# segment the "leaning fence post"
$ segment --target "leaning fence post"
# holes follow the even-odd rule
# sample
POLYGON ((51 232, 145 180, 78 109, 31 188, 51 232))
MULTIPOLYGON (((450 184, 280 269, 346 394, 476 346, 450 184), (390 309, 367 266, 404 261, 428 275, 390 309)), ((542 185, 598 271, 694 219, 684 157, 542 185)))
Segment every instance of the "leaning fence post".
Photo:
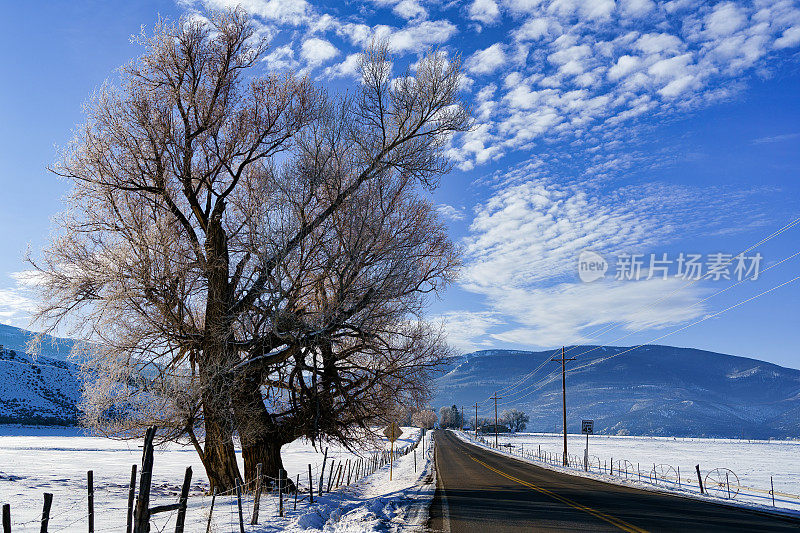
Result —
POLYGON ((701 494, 705 494, 700 471, 699 467, 699 463, 697 466, 696 464, 696 469, 700 491, 701 494))
POLYGON ((179 501, 179 507, 177 512, 175 533, 183 533, 187 507, 188 503, 188 494, 191 483, 192 473, 192 469, 190 466, 186 468, 184 480, 181 490, 179 501))
POLYGON ((10 504, 4 504, 2 508, 2 513, 3 533, 11 533, 11 523, 10 508, 10 504))
POLYGON ((327 492, 330 492, 331 490, 332 483, 333 479, 333 472, 335 464, 335 460, 333 460, 331 464, 331 467, 329 472, 328 481, 327 492))
POLYGON ((314 495, 313 486, 312 470, 310 462, 308 465, 309 488, 309 504, 313 504, 313 493, 314 495))
POLYGON ((239 480, 237 476, 235 485, 236 491, 238 510, 240 533, 245 533, 244 526, 242 509, 241 492, 241 485, 239 480))
POLYGON ((133 510, 136 482, 137 465, 133 463, 131 470, 131 477, 128 496, 127 516, 126 525, 126 533, 131 533, 133 525, 133 510))
POLYGON ((678 465, 677 469, 678 481, 679 488, 681 488, 681 481, 680 468, 678 465))
POLYGON ((94 501, 93 478, 93 471, 89 470, 87 473, 87 486, 88 508, 88 529, 89 533, 94 533, 94 501))
POLYGON ((256 466, 256 484, 255 499, 254 499, 252 515, 250 524, 254 525, 258 523, 258 519, 260 503, 262 482, 262 463, 258 463, 256 466))
POLYGON ((212 494, 212 498, 211 505, 209 511, 207 524, 206 533, 211 533, 211 527, 213 511, 217 490, 215 487, 212 494))
POLYGON ((149 501, 152 478, 153 458, 153 442, 157 428, 154 426, 147 430, 143 450, 142 470, 140 474, 139 491, 136 505, 134 521, 134 533, 149 533, 150 526, 149 521, 149 501))
POLYGON ((41 522, 41 526, 40 533, 47 533, 53 496, 51 493, 44 493, 44 501, 41 522))
POLYGON ((320 471, 319 494, 321 497, 323 493, 323 488, 324 472, 326 464, 328 449, 327 445, 324 452, 324 456, 321 470, 320 471))

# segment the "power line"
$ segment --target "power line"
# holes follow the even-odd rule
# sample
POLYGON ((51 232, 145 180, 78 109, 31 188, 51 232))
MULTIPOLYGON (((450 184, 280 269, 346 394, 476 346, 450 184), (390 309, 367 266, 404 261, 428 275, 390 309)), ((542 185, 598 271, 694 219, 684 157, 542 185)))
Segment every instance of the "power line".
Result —
MULTIPOLYGON (((597 359, 567 370, 567 372, 573 372, 625 354, 684 330, 707 320, 713 318, 762 296, 772 292, 782 287, 798 280, 800 276, 794 278, 737 303, 685 326, 654 338, 646 342, 601 359, 597 359)), ((522 396, 507 402, 501 403, 500 406, 506 405, 510 403, 516 403, 528 397, 548 384, 546 383, 555 376, 556 371, 530 386, 540 385, 522 396)))
MULTIPOLYGON (((576 355, 576 357, 580 357, 584 355, 600 348, 609 346, 618 341, 624 339, 642 331, 651 328, 648 326, 644 326, 636 330, 630 332, 607 343, 600 344, 586 350, 576 355)), ((735 283, 725 288, 720 290, 713 294, 685 308, 687 310, 697 306, 735 287, 753 279, 753 277, 749 277, 738 281, 735 283)), ((771 269, 780 265, 791 259, 800 255, 800 251, 799 251, 768 267, 761 271, 761 275, 771 269)), ((575 345, 566 351, 569 351, 577 347, 575 345)))
MULTIPOLYGON (((764 243, 778 236, 792 228, 800 224, 800 218, 797 218, 739 253, 733 256, 725 263, 716 268, 721 268, 731 264, 734 259, 747 253, 764 243)), ((693 280, 690 280, 685 284, 677 288, 670 293, 639 309, 640 310, 646 310, 653 307, 659 303, 690 286, 703 280, 714 273, 716 271, 710 271, 701 277, 693 280)), ((611 324, 597 331, 590 333, 590 337, 604 334, 616 328, 620 327, 620 324, 611 324)), ((573 345, 568 352, 577 347, 573 345)))

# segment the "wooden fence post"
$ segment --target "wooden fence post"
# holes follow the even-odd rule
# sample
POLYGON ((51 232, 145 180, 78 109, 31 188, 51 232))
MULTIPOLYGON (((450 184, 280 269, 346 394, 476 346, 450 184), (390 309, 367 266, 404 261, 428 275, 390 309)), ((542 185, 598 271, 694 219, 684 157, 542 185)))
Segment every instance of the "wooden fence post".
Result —
POLYGON ((699 463, 697 466, 696 464, 696 471, 697 473, 699 486, 701 494, 705 494, 700 471, 699 467, 699 463))
POLYGON ((94 499, 93 476, 93 471, 89 470, 87 474, 88 518, 88 529, 89 533, 94 533, 94 499))
POLYGON ((256 485, 255 496, 251 521, 251 525, 254 525, 258 523, 258 519, 260 502, 262 482, 262 463, 258 463, 256 466, 256 485))
POLYGON ((44 501, 42 514, 41 525, 40 533, 47 533, 53 496, 51 493, 44 493, 44 501))
POLYGON ((2 508, 2 513, 3 533, 11 533, 11 523, 10 508, 10 504, 4 504, 2 508))
POLYGON ((244 526, 242 509, 241 492, 241 485, 239 480, 237 476, 236 483, 236 491, 238 510, 239 523, 240 529, 240 533, 245 533, 244 526))
POLYGON ((217 490, 215 487, 212 494, 212 498, 211 505, 209 511, 207 524, 206 533, 211 533, 212 516, 217 490))
POLYGON ((132 533, 133 521, 133 510, 135 493, 136 483, 136 479, 137 465, 133 463, 131 470, 131 476, 128 497, 127 515, 126 526, 126 533, 132 533))
POLYGON ((310 462, 308 465, 309 488, 309 503, 313 505, 313 493, 314 495, 313 486, 312 470, 310 462))
POLYGON ((139 492, 136 504, 134 520, 134 533, 149 533, 150 525, 149 499, 152 479, 153 459, 153 442, 156 431, 155 425, 147 430, 143 450, 142 468, 140 473, 139 492))
POLYGON ((330 492, 331 490, 332 483, 333 479, 333 472, 336 460, 332 460, 331 467, 329 472, 328 481, 327 492, 330 492))
POLYGON ((279 517, 283 517, 284 513, 283 504, 283 493, 284 475, 285 471, 283 469, 279 469, 278 476, 279 513, 279 517))
POLYGON ((298 509, 297 508, 297 504, 299 489, 299 474, 297 474, 295 487, 294 506, 294 510, 298 509))
POLYGON ((179 507, 177 511, 175 533, 183 533, 188 501, 188 494, 190 487, 192 476, 192 469, 190 466, 186 468, 185 475, 179 499, 179 507))
POLYGON ((321 497, 323 493, 323 482, 324 472, 326 464, 328 450, 328 446, 325 449, 323 461, 321 470, 320 471, 319 494, 321 497))

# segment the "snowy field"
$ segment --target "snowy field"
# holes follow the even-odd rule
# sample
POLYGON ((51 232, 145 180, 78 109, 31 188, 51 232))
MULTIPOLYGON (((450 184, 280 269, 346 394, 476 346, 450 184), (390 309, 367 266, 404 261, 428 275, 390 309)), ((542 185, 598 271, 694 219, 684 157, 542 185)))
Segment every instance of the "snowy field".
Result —
MULTIPOLYGON (((695 465, 699 465, 705 484, 707 475, 716 469, 728 469, 732 472, 725 479, 725 471, 717 470, 716 477, 724 484, 705 488, 724 499, 728 499, 728 484, 734 494, 732 500, 772 506, 770 479, 774 482, 775 506, 800 511, 800 441, 774 441, 752 440, 591 435, 589 439, 589 451, 591 471, 606 479, 613 479, 608 474, 613 458, 614 470, 613 481, 653 486, 652 472, 655 466, 660 476, 654 481, 661 487, 693 493, 699 492, 695 465), (738 476, 739 495, 735 495, 738 476)), ((538 461, 540 457, 558 464, 561 460, 563 436, 559 434, 524 433, 515 435, 499 435, 499 444, 512 444, 515 456, 521 453, 538 461)), ((586 435, 568 435, 568 451, 571 459, 581 470, 586 442, 586 435)), ((486 435, 484 439, 493 445, 495 437, 486 435)), ((715 476, 712 472, 708 485, 715 476)))
MULTIPOLYGON (((49 532, 87 531, 87 470, 94 470, 95 502, 95 531, 124 531, 128 489, 132 464, 141 464, 140 441, 122 442, 93 437, 79 436, 74 430, 54 428, 23 428, 3 427, 0 439, 0 503, 11 505, 12 530, 16 532, 39 531, 44 491, 54 494, 49 532)), ((294 497, 284 500, 288 515, 282 519, 277 518, 277 496, 269 495, 262 498, 259 525, 249 526, 253 500, 252 493, 243 496, 243 512, 247 532, 332 530, 325 525, 332 517, 345 525, 342 515, 348 515, 362 524, 361 531, 384 530, 386 521, 402 522, 409 490, 418 488, 425 463, 423 449, 419 448, 415 473, 413 452, 396 460, 392 483, 388 481, 388 466, 358 482, 315 500, 313 507, 302 497, 294 511, 294 497)), ((205 532, 211 498, 207 494, 208 482, 199 459, 192 448, 169 445, 155 450, 151 505, 176 503, 186 466, 192 466, 193 473, 186 527, 187 532, 205 532)), ((316 493, 323 456, 322 450, 301 439, 285 446, 282 451, 284 465, 294 481, 299 473, 301 489, 308 486, 308 464, 312 465, 316 493)), ((235 495, 217 497, 212 516, 212 532, 238 532, 238 511, 235 495)), ((384 441, 377 443, 376 448, 360 451, 358 455, 333 444, 328 449, 328 464, 365 457, 388 444, 384 441)), ((174 527, 174 512, 153 517, 153 531, 171 531, 174 527)), ((404 434, 395 444, 398 449, 412 444, 420 437, 418 428, 403 428, 404 434)))

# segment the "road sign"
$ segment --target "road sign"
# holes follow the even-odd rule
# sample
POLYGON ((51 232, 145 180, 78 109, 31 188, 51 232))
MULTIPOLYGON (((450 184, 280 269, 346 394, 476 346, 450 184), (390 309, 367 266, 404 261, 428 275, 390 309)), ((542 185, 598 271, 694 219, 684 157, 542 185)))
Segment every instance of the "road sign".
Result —
POLYGON ((588 435, 589 434, 593 434, 593 427, 594 421, 592 420, 582 420, 581 427, 581 432, 588 435))
POLYGON ((386 427, 383 433, 392 443, 396 441, 403 433, 401 429, 396 422, 393 421, 386 427))

